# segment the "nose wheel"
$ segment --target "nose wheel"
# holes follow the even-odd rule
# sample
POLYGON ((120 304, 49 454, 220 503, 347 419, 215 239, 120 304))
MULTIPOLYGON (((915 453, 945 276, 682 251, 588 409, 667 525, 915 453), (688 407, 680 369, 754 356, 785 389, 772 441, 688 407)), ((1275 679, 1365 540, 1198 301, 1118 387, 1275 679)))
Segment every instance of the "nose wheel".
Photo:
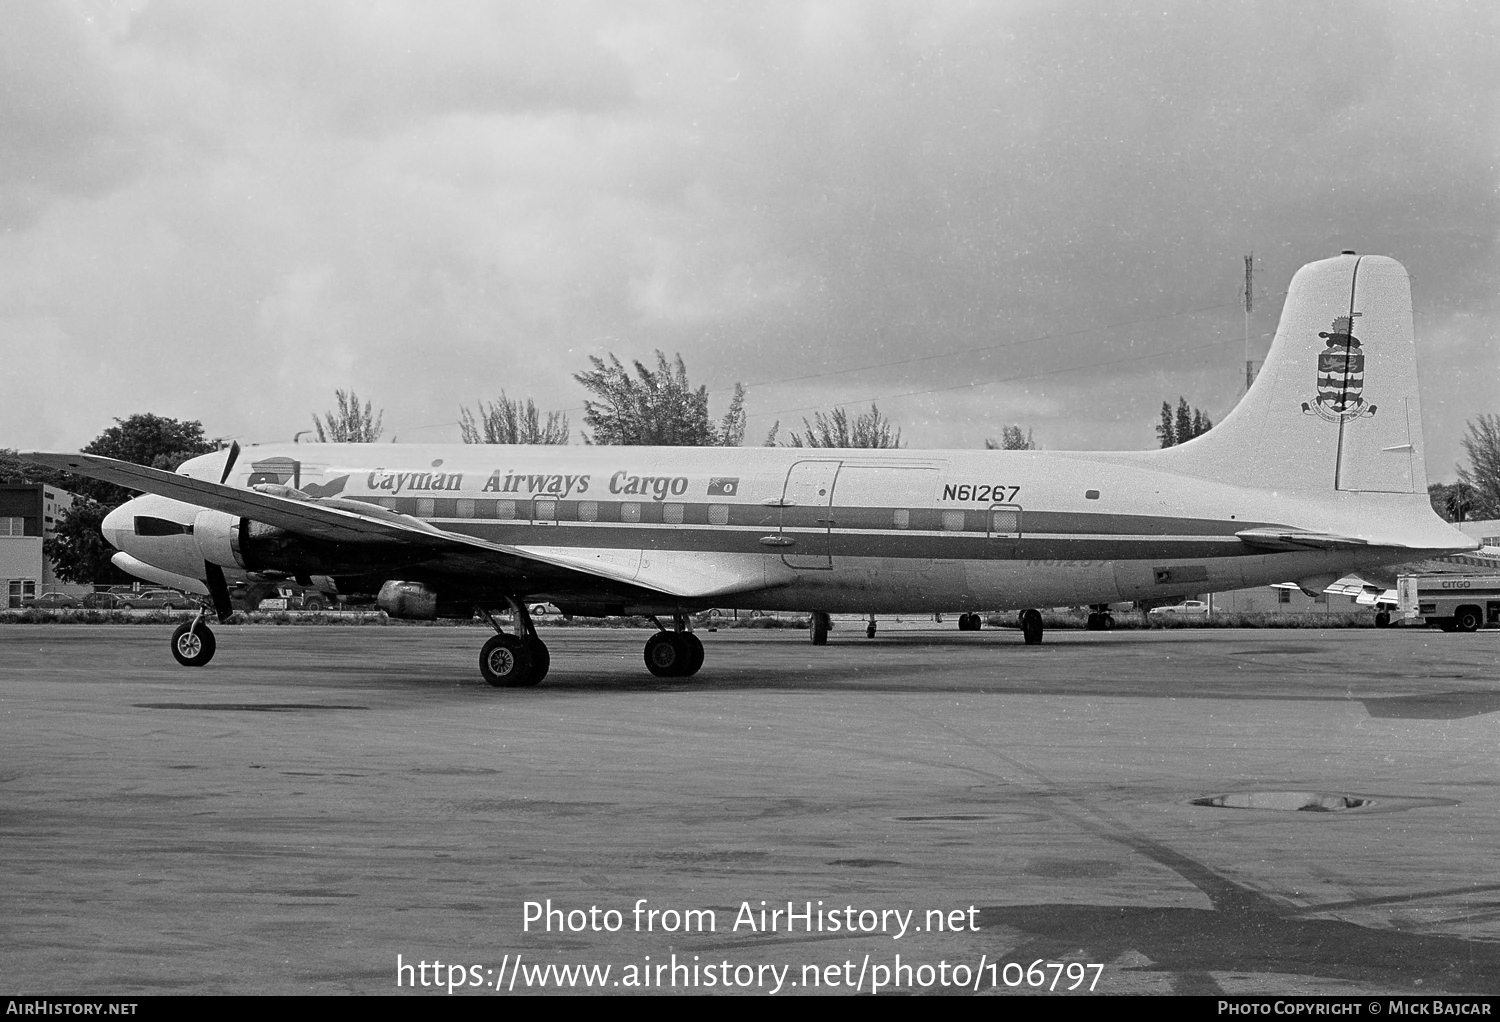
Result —
POLYGON ((216 641, 214 635, 200 615, 191 621, 182 623, 173 631, 170 642, 172 654, 179 664, 188 667, 200 667, 206 665, 213 657, 216 651, 216 641))

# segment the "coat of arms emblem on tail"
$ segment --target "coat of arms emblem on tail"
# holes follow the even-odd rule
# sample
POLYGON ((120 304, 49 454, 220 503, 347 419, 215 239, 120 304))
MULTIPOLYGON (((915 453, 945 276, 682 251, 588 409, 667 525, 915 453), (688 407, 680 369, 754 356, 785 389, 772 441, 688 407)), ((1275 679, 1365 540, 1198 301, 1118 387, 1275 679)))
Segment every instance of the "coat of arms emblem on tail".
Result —
POLYGON ((1364 382, 1365 358, 1359 339, 1352 335, 1352 319, 1348 316, 1336 317, 1329 332, 1320 332, 1318 336, 1326 341, 1326 348, 1319 353, 1316 381, 1316 396, 1313 402, 1301 404, 1304 414, 1316 414, 1330 422, 1341 422, 1376 413, 1376 406, 1365 402, 1362 392, 1364 382))

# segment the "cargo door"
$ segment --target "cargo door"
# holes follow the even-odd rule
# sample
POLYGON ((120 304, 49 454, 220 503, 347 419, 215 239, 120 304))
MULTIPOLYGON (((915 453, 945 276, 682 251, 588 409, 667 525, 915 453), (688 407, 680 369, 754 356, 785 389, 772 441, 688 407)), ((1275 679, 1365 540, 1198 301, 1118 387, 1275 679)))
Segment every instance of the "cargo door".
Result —
POLYGON ((832 568, 831 543, 833 524, 832 504, 835 484, 841 461, 808 460, 794 463, 788 471, 781 500, 781 522, 779 534, 784 562, 790 567, 803 570, 828 570, 832 568))

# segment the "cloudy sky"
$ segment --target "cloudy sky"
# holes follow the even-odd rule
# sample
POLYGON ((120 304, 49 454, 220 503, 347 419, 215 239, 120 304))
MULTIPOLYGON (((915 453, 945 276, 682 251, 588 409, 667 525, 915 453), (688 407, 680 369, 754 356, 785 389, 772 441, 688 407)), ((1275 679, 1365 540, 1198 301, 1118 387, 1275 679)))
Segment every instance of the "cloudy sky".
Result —
POLYGON ((1219 420, 1243 389, 1243 255, 1256 255, 1255 357, 1264 356, 1290 275, 1303 263, 1347 248, 1399 257, 1413 274, 1430 474, 1451 480, 1466 419, 1500 409, 1500 35, 1493 3, 843 3, 85 2, 12 0, 0 55, 0 447, 77 449, 117 417, 143 411, 202 421, 209 434, 254 442, 288 439, 349 386, 383 410, 388 440, 457 441, 458 407, 508 391, 579 419, 583 390, 571 379, 592 354, 680 353, 721 412, 735 380, 749 384, 750 444, 819 408, 877 400, 915 447, 973 447, 1018 422, 1050 449, 1152 447, 1160 402, 1183 395, 1219 420))

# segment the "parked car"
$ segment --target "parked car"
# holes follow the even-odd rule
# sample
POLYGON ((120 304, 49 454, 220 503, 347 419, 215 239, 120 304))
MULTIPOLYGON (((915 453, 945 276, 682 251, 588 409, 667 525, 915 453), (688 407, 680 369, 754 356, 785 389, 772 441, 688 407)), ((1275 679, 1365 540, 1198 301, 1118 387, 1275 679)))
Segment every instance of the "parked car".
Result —
POLYGON ((1153 608, 1147 613, 1154 615, 1176 614, 1181 615, 1208 615, 1209 608, 1205 601, 1189 600, 1181 604, 1153 608))
POLYGON ((36 599, 34 605, 41 608, 62 609, 78 608, 83 605, 80 599, 67 594, 55 593, 45 593, 36 599))
POLYGON ((157 609, 169 611, 190 608, 194 605, 192 599, 178 591, 163 589, 153 589, 122 596, 117 606, 121 609, 157 609))
POLYGON ((117 594, 107 591, 98 591, 84 596, 81 601, 83 607, 93 609, 115 609, 119 607, 121 599, 117 594))

